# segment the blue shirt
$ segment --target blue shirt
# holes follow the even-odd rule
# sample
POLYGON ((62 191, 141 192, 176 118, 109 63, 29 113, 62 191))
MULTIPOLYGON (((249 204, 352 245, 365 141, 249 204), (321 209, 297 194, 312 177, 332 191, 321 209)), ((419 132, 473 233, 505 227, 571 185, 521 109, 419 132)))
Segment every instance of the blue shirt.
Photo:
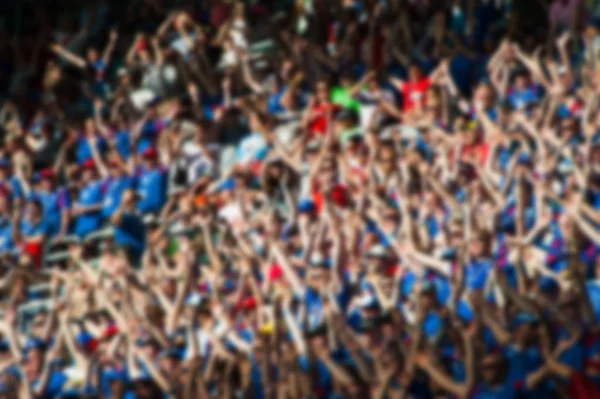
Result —
POLYGON ((56 191, 50 192, 40 191, 33 194, 33 196, 41 202, 43 210, 43 218, 48 224, 50 229, 49 234, 53 235, 59 232, 61 224, 61 219, 62 211, 69 206, 68 192, 64 189, 57 189, 56 191))
POLYGON ((166 201, 167 178, 165 174, 159 167, 151 170, 142 170, 138 177, 137 192, 141 198, 137 205, 139 211, 143 213, 154 212, 159 212, 166 201))
MULTIPOLYGON (((102 224, 101 211, 95 211, 93 212, 87 212, 79 216, 78 216, 75 227, 75 234, 82 237, 87 235, 97 230, 102 224)), ((103 184, 99 181, 94 181, 85 186, 80 192, 79 197, 79 204, 83 206, 93 206, 102 203, 103 197, 103 184)))
MULTIPOLYGON (((67 376, 62 372, 58 371, 51 372, 47 386, 41 398, 52 399, 57 397, 61 393, 64 386, 68 380, 67 376)), ((31 385, 35 388, 39 383, 39 381, 33 381, 31 385)))
MULTIPOLYGON (((76 155, 77 161, 80 165, 84 163, 89 160, 93 160, 92 151, 89 142, 85 136, 81 136, 78 140, 76 150, 76 155)), ((96 142, 96 146, 99 153, 105 152, 109 148, 106 141, 103 137, 98 137, 96 142)))
POLYGON ((21 225, 20 227, 21 233, 24 237, 29 238, 35 237, 41 235, 47 235, 49 230, 48 224, 43 219, 36 223, 33 223, 26 218, 21 221, 21 225))
POLYGON ((465 266, 465 284, 467 288, 472 289, 481 289, 485 288, 489 274, 493 267, 492 261, 485 259, 481 260, 473 260, 472 262, 465 266))
MULTIPOLYGON (((313 390, 316 394, 316 398, 326 398, 332 392, 333 386, 333 378, 328 368, 321 360, 317 360, 313 367, 317 367, 318 373, 315 374, 318 376, 316 383, 316 386, 313 387, 313 390)), ((300 367, 306 372, 310 372, 311 366, 306 356, 300 356, 299 359, 300 367)))
POLYGON ((141 130, 140 137, 137 144, 137 153, 142 154, 146 150, 154 146, 154 143, 160 131, 164 128, 165 124, 164 122, 160 120, 154 121, 147 121, 141 130))
POLYGON ((138 215, 131 213, 124 213, 121 218, 120 224, 115 227, 115 234, 114 238, 117 245, 125 245, 133 249, 136 253, 136 255, 141 255, 145 247, 146 235, 146 228, 142 220, 138 215))
POLYGON ((522 383, 515 383, 508 380, 502 384, 498 386, 493 387, 485 383, 481 383, 473 389, 472 393, 469 397, 473 399, 500 399, 515 398, 519 397, 519 393, 521 392, 522 383))
POLYGON ((114 214, 118 209, 121 203, 121 199, 122 195, 125 190, 133 187, 133 179, 128 176, 122 177, 111 177, 106 182, 106 189, 103 202, 102 211, 102 215, 104 218, 108 218, 114 214))
POLYGON ((12 224, 9 219, 4 218, 0 218, 0 254, 2 253, 11 252, 14 248, 13 233, 12 224))
POLYGON ((0 187, 2 187, 9 191, 12 199, 19 198, 24 198, 25 194, 20 179, 15 176, 11 176, 8 180, 0 182, 0 187))
POLYGON ((121 130, 116 133, 114 138, 115 142, 115 146, 119 154, 123 159, 128 160, 130 156, 131 152, 131 147, 130 132, 125 130, 121 130))
POLYGON ((511 105, 515 109, 523 109, 529 105, 537 102, 540 96, 538 90, 534 87, 529 87, 523 90, 513 89, 509 95, 508 99, 511 105))

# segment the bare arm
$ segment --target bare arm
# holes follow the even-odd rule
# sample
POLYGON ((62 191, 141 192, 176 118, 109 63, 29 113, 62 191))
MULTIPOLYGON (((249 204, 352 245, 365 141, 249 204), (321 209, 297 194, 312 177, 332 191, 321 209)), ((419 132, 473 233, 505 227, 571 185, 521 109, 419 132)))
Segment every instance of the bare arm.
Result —
POLYGON ((73 53, 59 44, 54 44, 56 45, 51 46, 51 50, 58 55, 62 56, 67 61, 81 69, 85 68, 87 64, 85 60, 81 57, 73 53))

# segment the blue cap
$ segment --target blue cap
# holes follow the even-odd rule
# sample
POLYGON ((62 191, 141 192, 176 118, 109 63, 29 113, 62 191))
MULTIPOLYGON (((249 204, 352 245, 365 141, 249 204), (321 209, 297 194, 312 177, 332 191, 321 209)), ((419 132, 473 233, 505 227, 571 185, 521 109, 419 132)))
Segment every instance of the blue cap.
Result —
POLYGON ((553 278, 546 276, 540 276, 539 281, 539 286, 542 291, 549 292, 556 292, 559 290, 559 286, 557 282, 553 278))
POLYGON ((428 339, 433 340, 439 338, 443 330, 443 321, 441 317, 436 313, 430 312, 426 317, 423 323, 423 330, 425 335, 428 339))
POLYGON ((11 164, 10 159, 6 158, 0 158, 0 167, 9 167, 11 164))
POLYGON ((47 345, 45 341, 37 337, 30 337, 26 342, 22 350, 26 353, 30 351, 35 349, 40 350, 45 350, 47 349, 47 345))
POLYGON ((311 212, 315 210, 316 208, 314 202, 311 200, 301 200, 298 204, 297 210, 302 213, 307 212, 311 212))
POLYGON ((160 355, 161 358, 170 358, 175 359, 181 361, 183 358, 183 351, 180 349, 173 347, 172 348, 168 348, 162 351, 160 355))
POLYGON ((235 189, 236 185, 236 180, 232 178, 230 178, 226 180, 219 186, 218 191, 226 191, 235 189))
POLYGON ((92 350, 94 347, 95 337, 86 331, 81 331, 76 337, 76 341, 79 346, 85 350, 92 350))
POLYGON ((237 286, 237 284, 235 280, 233 279, 227 279, 222 286, 222 290, 226 292, 232 292, 236 290, 237 286))
POLYGON ((529 153, 525 152, 520 152, 522 153, 519 153, 517 161, 520 164, 527 164, 531 163, 531 157, 529 153))

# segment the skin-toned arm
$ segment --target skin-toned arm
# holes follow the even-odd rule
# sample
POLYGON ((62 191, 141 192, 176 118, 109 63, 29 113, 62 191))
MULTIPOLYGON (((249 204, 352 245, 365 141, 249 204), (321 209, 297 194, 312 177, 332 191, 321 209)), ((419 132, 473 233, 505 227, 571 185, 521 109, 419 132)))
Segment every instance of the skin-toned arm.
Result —
POLYGON ((59 44, 55 44, 51 46, 51 50, 58 55, 62 56, 67 61, 81 69, 85 68, 87 64, 85 60, 81 57, 73 53, 64 47, 59 44))
POLYGON ((284 254, 280 247, 276 244, 273 244, 271 247, 274 256, 282 268, 285 276, 288 282, 290 283, 295 294, 300 297, 304 296, 305 291, 305 287, 302 283, 293 269, 290 263, 288 258, 284 254))
POLYGON ((163 392, 171 392, 173 388, 168 380, 157 367, 154 362, 145 355, 145 354, 134 348, 134 352, 143 362, 145 364, 150 375, 163 392))
POLYGON ((159 40, 155 37, 151 38, 151 43, 154 56, 154 59, 157 66, 160 66, 164 64, 164 53, 160 45, 160 44, 159 40))
POLYGON ((104 51, 102 56, 103 62, 107 65, 110 63, 112 54, 118 38, 118 34, 117 30, 113 29, 112 29, 109 34, 109 41, 104 51))
POLYGON ((426 355, 420 354, 416 356, 415 362, 418 366, 425 371, 434 382, 444 390, 457 396, 463 398, 467 396, 469 388, 466 384, 459 383, 446 374, 438 367, 431 363, 431 359, 426 355))

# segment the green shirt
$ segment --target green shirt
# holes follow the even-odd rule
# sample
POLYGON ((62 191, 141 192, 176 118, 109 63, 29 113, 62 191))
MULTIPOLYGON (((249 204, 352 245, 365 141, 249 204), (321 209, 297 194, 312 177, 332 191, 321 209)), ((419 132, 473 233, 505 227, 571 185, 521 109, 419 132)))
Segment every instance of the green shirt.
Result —
POLYGON ((349 91, 347 89, 340 86, 337 86, 332 89, 331 96, 332 102, 341 106, 345 108, 350 109, 358 113, 360 109, 360 104, 355 98, 351 96, 349 91))

